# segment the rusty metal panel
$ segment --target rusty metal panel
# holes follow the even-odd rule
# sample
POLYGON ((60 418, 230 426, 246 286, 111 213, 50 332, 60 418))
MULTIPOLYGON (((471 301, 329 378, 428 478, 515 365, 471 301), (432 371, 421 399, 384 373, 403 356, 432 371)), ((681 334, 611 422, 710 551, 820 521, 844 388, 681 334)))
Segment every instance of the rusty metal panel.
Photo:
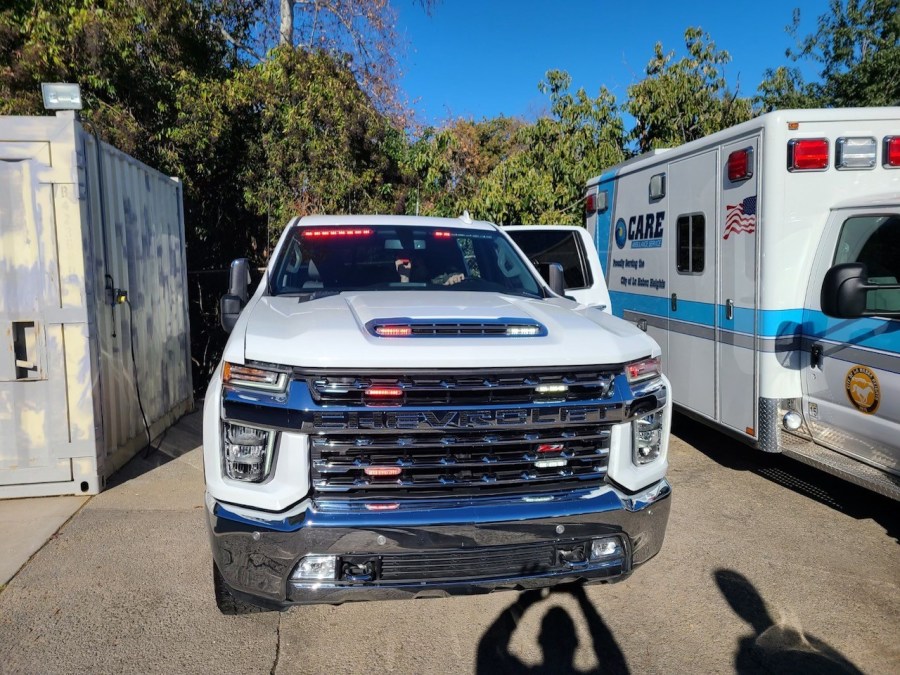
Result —
POLYGON ((49 117, 0 117, 0 440, 0 497, 98 492, 107 477, 147 443, 137 399, 138 387, 153 434, 159 433, 193 405, 186 294, 186 273, 181 184, 86 134, 71 113, 49 117), (113 305, 108 300, 107 287, 127 290, 131 305, 113 305))

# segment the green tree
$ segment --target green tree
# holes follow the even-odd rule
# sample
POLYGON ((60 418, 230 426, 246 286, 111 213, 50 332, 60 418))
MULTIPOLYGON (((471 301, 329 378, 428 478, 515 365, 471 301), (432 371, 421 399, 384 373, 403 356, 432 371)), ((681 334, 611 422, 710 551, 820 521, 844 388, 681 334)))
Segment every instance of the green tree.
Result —
MULTIPOLYGON (((768 71, 755 99, 756 108, 764 112, 777 108, 800 107, 846 107, 900 105, 900 0, 831 0, 828 11, 817 18, 817 31, 798 40, 796 49, 788 49, 786 55, 794 61, 810 60, 820 65, 819 81, 805 84, 798 69, 783 67, 768 71)), ((795 9, 792 24, 786 29, 796 39, 800 23, 800 9, 795 9)))
POLYGON ((563 71, 551 70, 539 85, 539 90, 550 98, 550 114, 539 118, 534 124, 522 126, 516 133, 514 152, 500 161, 481 182, 478 194, 467 207, 481 217, 501 223, 580 223, 582 219, 581 206, 585 181, 603 169, 624 159, 624 127, 613 95, 603 87, 596 98, 590 97, 583 88, 571 93, 571 77, 563 71))
POLYGON ((375 107, 347 67, 322 51, 309 52, 285 47, 274 50, 267 61, 238 73, 232 85, 233 98, 254 111, 256 132, 249 144, 248 153, 239 171, 246 207, 276 223, 274 237, 290 216, 314 213, 348 213, 395 212, 400 195, 400 167, 405 141, 402 134, 375 107))
POLYGON ((405 212, 433 215, 458 216, 464 209, 471 208, 483 180, 503 159, 521 150, 522 146, 517 137, 519 130, 526 125, 521 119, 502 116, 477 122, 465 119, 454 120, 439 129, 429 128, 409 147, 404 164, 410 189, 405 212))
POLYGON ((239 2, 226 3, 215 0, 146 0, 139 2, 80 0, 15 0, 0 13, 0 114, 41 114, 40 81, 67 81, 80 83, 86 108, 81 115, 100 129, 103 136, 118 147, 159 167, 161 163, 158 151, 165 150, 166 134, 177 112, 174 106, 182 74, 189 73, 201 78, 222 78, 233 63, 233 55, 218 26, 228 24, 235 33, 250 26, 241 23, 239 2))
POLYGON ((756 113, 763 113, 778 109, 792 109, 822 107, 824 103, 813 86, 804 82, 801 72, 797 68, 786 66, 780 66, 775 69, 766 69, 764 78, 753 101, 756 113))
POLYGON ((647 65, 645 79, 629 87, 625 110, 635 118, 636 124, 629 137, 636 142, 640 152, 646 152, 655 148, 680 145, 749 119, 751 115, 750 101, 728 88, 724 68, 732 59, 726 50, 718 51, 710 36, 697 27, 690 27, 685 32, 686 56, 675 62, 675 52, 664 52, 662 43, 656 43, 653 56, 647 65))

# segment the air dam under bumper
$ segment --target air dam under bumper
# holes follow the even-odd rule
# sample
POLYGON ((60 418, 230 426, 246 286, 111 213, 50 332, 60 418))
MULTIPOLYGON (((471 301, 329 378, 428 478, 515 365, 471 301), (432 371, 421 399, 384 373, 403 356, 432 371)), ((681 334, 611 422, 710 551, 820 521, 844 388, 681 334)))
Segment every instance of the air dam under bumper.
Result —
POLYGON ((292 515, 257 512, 217 502, 207 494, 207 513, 213 556, 226 583, 238 597, 274 609, 296 604, 339 604, 347 601, 428 597, 541 587, 581 580, 598 582, 619 580, 660 551, 669 514, 671 489, 664 479, 637 494, 627 495, 610 486, 535 497, 520 496, 497 499, 449 499, 400 502, 396 510, 372 511, 363 502, 308 502, 288 512, 292 515), (376 560, 408 570, 421 557, 423 576, 413 580, 390 581, 376 577, 373 581, 294 581, 289 576, 304 555, 335 555, 351 561, 376 560), (573 546, 596 538, 619 535, 624 550, 621 557, 569 564, 559 559, 545 568, 524 563, 515 573, 492 574, 490 568, 500 558, 526 556, 528 551, 568 550, 573 546), (463 579, 444 569, 439 578, 427 578, 436 560, 452 560, 459 555, 463 579), (475 570, 482 559, 488 567, 483 577, 475 570))

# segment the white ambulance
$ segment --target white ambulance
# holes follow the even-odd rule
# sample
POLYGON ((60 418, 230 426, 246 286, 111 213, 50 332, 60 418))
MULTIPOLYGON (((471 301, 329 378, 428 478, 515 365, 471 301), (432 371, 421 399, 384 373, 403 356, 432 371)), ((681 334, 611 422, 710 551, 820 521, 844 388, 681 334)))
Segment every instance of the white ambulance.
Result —
POLYGON ((600 254, 615 314, 635 323, 661 344, 664 370, 671 382, 675 404, 682 412, 732 434, 763 451, 780 452, 900 500, 900 139, 900 107, 775 111, 677 148, 642 155, 612 168, 587 183, 586 221, 600 254))

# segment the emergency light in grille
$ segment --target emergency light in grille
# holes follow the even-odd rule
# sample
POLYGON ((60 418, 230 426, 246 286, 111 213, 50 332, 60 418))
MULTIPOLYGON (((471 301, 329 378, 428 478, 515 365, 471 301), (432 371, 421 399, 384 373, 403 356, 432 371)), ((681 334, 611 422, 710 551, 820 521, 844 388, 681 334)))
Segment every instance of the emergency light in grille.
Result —
POLYGON ((314 401, 319 405, 346 405, 350 406, 387 405, 462 405, 515 404, 554 401, 576 402, 607 399, 613 395, 616 370, 592 367, 566 369, 483 373, 474 371, 462 373, 381 373, 361 376, 329 374, 307 376, 307 382, 314 401))
POLYGON ((399 338, 418 337, 542 337, 548 334, 546 327, 538 322, 527 319, 510 319, 504 318, 493 320, 446 320, 430 321, 414 320, 406 318, 375 319, 365 325, 370 334, 377 337, 399 338))

